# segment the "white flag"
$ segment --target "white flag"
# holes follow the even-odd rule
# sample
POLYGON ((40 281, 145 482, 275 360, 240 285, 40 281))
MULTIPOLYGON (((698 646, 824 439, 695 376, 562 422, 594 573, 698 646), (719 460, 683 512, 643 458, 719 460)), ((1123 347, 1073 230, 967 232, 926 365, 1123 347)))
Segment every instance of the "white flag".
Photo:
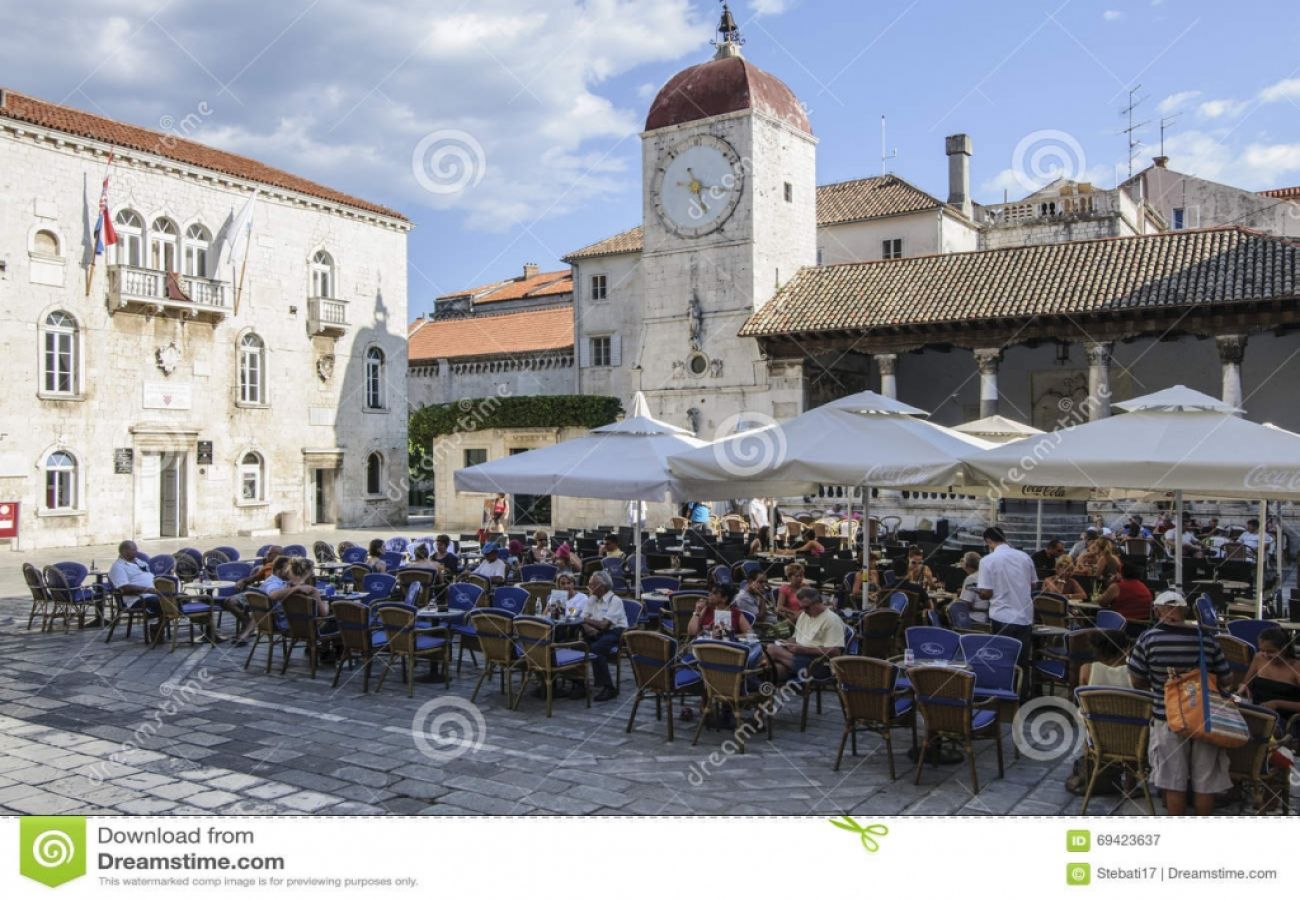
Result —
POLYGON ((254 208, 259 192, 255 189, 233 221, 223 248, 221 267, 229 266, 234 277, 238 277, 238 270, 242 267, 249 249, 251 231, 254 218, 254 208))

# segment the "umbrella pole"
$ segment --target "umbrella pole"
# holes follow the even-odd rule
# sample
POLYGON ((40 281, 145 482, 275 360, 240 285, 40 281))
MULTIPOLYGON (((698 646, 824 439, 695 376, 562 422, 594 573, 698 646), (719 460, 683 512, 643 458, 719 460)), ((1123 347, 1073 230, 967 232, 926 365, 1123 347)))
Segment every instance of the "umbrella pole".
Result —
POLYGON ((1036 521, 1036 538, 1034 546, 1036 550, 1041 548, 1043 539, 1043 502, 1040 498, 1037 502, 1036 521))
POLYGON ((1184 529, 1183 492, 1179 489, 1175 494, 1175 521, 1176 525, 1175 570, 1175 588, 1181 592, 1183 588, 1183 549, 1184 529))
POLYGON ((1278 582, 1279 590, 1284 586, 1282 581, 1284 560, 1283 545, 1284 538, 1283 519, 1283 501, 1279 499, 1277 508, 1278 522, 1278 532, 1275 538, 1276 568, 1276 575, 1278 582))
POLYGON ((642 595, 642 570, 644 566, 644 553, 642 532, 641 501, 637 500, 634 507, 636 551, 635 597, 639 602, 642 595))
POLYGON ((864 503, 862 527, 863 539, 862 596, 862 609, 866 610, 868 603, 868 595, 869 575, 872 566, 870 551, 870 487, 865 481, 862 486, 864 503))
POLYGON ((1267 557, 1267 551, 1264 526, 1267 514, 1267 500, 1261 500, 1259 510, 1260 523, 1259 540, 1256 556, 1256 619, 1263 619, 1265 573, 1265 564, 1267 557))

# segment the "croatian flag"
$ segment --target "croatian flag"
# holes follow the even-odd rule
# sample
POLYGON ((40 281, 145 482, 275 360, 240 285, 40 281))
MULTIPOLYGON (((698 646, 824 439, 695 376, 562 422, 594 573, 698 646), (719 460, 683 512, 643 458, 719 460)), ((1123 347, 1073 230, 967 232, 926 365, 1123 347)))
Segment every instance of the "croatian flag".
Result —
MULTIPOLYGON (((108 208, 107 194, 110 177, 106 174, 103 180, 98 216, 94 229, 94 256, 103 256, 106 246, 116 245, 117 237, 108 208)), ((112 155, 110 154, 108 165, 112 165, 112 155)))

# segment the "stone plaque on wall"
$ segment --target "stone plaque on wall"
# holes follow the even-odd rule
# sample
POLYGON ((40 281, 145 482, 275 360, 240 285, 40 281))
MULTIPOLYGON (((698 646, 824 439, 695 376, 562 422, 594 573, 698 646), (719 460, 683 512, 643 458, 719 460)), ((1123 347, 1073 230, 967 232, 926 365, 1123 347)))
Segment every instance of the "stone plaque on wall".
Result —
POLYGON ((197 442, 196 458, 199 465, 212 465, 214 453, 212 441, 207 441, 201 440, 197 442))
POLYGON ((115 474, 131 474, 133 471, 133 448, 115 448, 114 453, 114 470, 115 474))
POLYGON ((147 409, 165 409, 188 410, 192 408, 192 385, 188 383, 144 382, 143 387, 143 407, 147 409))

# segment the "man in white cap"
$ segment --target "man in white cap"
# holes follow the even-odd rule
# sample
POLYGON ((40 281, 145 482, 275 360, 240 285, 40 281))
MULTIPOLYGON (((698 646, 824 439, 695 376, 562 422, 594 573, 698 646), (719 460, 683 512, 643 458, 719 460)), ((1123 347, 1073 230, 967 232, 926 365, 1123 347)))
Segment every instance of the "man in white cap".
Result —
POLYGON ((1154 599, 1156 625, 1138 638, 1129 660, 1130 675, 1135 689, 1154 691, 1153 720, 1149 748, 1152 784, 1164 792, 1166 807, 1171 815, 1184 815, 1187 810, 1186 792, 1191 785, 1196 815, 1212 815, 1216 795, 1231 788, 1227 753, 1222 748, 1174 733, 1167 724, 1164 691, 1171 670, 1177 674, 1198 669, 1203 653, 1208 672, 1214 675, 1220 692, 1231 688, 1232 675, 1229 665, 1213 635, 1186 621, 1188 609, 1185 598, 1177 590, 1165 590, 1154 599))
POLYGON ((483 559, 475 569, 473 574, 487 578, 492 585, 504 583, 506 576, 506 563, 499 558, 499 548, 495 542, 490 542, 482 547, 483 559))

